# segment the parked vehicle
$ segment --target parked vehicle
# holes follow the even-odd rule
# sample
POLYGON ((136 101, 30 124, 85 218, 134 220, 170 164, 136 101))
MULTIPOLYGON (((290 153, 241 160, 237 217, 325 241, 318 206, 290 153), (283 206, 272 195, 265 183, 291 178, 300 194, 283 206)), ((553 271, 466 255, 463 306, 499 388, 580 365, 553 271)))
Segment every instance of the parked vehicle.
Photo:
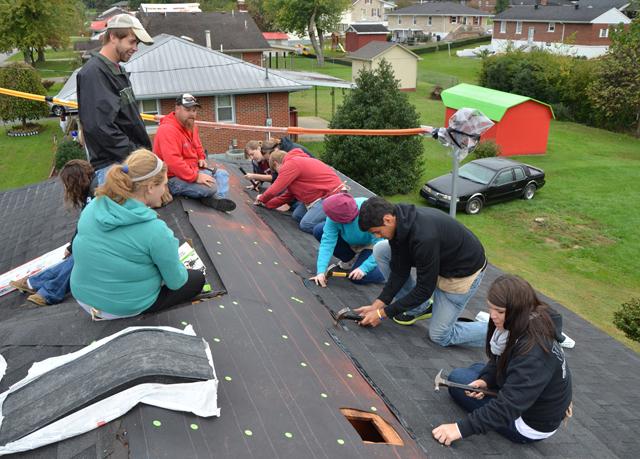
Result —
MULTIPOLYGON (((77 98, 76 93, 76 77, 78 68, 67 80, 57 95, 53 97, 63 100, 75 102, 77 98)), ((78 109, 49 102, 48 102, 52 114, 58 117, 63 115, 76 114, 78 109)))
MULTIPOLYGON (((459 169, 457 208, 473 215, 479 213, 485 205, 497 202, 521 198, 528 200, 532 199, 537 191, 545 184, 545 174, 543 170, 535 167, 505 158, 484 158, 469 162, 459 169)), ((431 180, 426 183, 420 191, 421 196, 425 198, 430 204, 448 209, 451 201, 452 174, 450 173, 431 180)))

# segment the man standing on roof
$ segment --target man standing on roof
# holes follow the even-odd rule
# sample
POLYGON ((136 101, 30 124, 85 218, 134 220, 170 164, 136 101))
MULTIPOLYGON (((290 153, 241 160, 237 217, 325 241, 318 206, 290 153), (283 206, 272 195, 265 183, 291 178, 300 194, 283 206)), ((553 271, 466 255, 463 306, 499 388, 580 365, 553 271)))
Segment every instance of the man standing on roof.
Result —
POLYGON ((139 43, 152 44, 153 40, 145 30, 138 19, 128 14, 119 14, 110 19, 102 38, 102 49, 88 61, 77 74, 77 94, 79 119, 82 126, 84 141, 90 162, 95 170, 98 184, 102 184, 107 171, 113 164, 120 163, 132 152, 140 148, 151 149, 151 143, 137 106, 128 74, 120 64, 128 61, 137 50, 139 43))
POLYGON ((375 245, 373 251, 378 266, 386 279, 386 284, 379 296, 372 304, 355 310, 364 317, 360 325, 377 326, 383 318, 407 314, 413 316, 426 313, 426 303, 433 294, 432 316, 429 326, 429 339, 442 346, 459 345, 484 346, 487 329, 487 322, 463 322, 457 320, 480 285, 487 265, 483 246, 475 235, 458 221, 435 209, 405 204, 394 205, 379 197, 372 197, 363 203, 360 208, 359 227, 377 237, 387 239, 375 245), (410 272, 415 267, 418 279, 413 280, 410 272))
POLYGON ((200 139, 197 125, 195 123, 199 104, 193 95, 185 93, 177 97, 174 111, 162 119, 154 140, 154 152, 167 164, 169 177, 168 184, 171 195, 180 195, 200 200, 203 204, 221 211, 233 211, 237 205, 231 200, 226 198, 228 187, 228 172, 218 168, 210 169, 207 164, 205 152, 200 139))

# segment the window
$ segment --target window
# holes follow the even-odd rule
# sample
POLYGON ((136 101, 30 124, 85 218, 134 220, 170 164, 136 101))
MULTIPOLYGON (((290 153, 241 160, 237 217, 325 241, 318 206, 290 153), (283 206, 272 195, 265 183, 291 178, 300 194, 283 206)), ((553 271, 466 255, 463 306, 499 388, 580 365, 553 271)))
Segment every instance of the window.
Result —
POLYGON ((364 8, 362 8, 361 11, 362 16, 365 17, 366 17, 366 9, 364 8))
POLYGON ((473 21, 473 25, 480 25, 480 20, 482 19, 478 16, 474 16, 473 21))
POLYGON ((504 34, 505 32, 506 34, 506 21, 500 21, 500 33, 504 34))
POLYGON ((548 32, 555 32, 555 22, 551 22, 549 23, 548 24, 548 32))
POLYGON ((219 122, 224 122, 235 123, 234 97, 230 95, 224 96, 216 96, 216 120, 219 122))
POLYGON ((461 23, 465 25, 467 24, 467 16, 465 16, 461 18, 461 23))
POLYGON ((432 16, 429 16, 428 19, 428 25, 431 26, 432 24, 432 16))
POLYGON ((397 22, 398 24, 402 24, 402 17, 400 16, 398 16, 397 22))
POLYGON ((152 99, 154 100, 142 100, 138 102, 140 112, 146 114, 150 114, 155 115, 160 113, 159 107, 158 100, 152 99))
POLYGON ((522 180, 525 178, 525 174, 522 168, 518 167, 514 169, 515 175, 515 179, 518 180, 522 180))
POLYGON ((504 171, 500 172, 494 182, 495 187, 496 186, 501 186, 509 183, 513 181, 513 178, 512 169, 511 169, 504 171))
POLYGON ((522 22, 520 21, 516 21, 516 28, 515 33, 518 34, 522 34, 522 22))
POLYGON ((412 21, 414 26, 415 25, 417 24, 417 20, 416 16, 413 16, 412 21))
POLYGON ((457 17, 455 16, 451 16, 450 19, 450 23, 454 24, 457 23, 457 17))
POLYGON ((608 36, 608 28, 604 29, 600 29, 599 33, 599 37, 602 38, 607 38, 608 36))

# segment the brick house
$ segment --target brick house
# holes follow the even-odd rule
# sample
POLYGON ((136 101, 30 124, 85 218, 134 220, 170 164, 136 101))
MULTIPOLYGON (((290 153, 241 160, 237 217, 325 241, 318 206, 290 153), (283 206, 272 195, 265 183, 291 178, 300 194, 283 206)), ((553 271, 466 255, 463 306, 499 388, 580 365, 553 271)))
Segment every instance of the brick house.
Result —
POLYGON ((482 35, 486 33, 487 22, 493 14, 466 6, 460 3, 452 2, 430 2, 426 3, 416 4, 396 10, 388 14, 388 28, 395 41, 403 42, 411 38, 418 36, 430 35, 440 40, 462 34, 469 34, 482 35))
POLYGON ((588 5, 547 5, 546 0, 542 0, 544 4, 512 6, 494 17, 492 45, 496 51, 504 50, 509 44, 519 47, 538 47, 555 53, 592 58, 605 54, 610 44, 609 31, 610 27, 620 24, 628 24, 632 21, 617 8, 610 5, 603 6, 588 5))
POLYGON ((151 36, 162 34, 167 34, 183 38, 197 44, 252 63, 256 65, 262 65, 263 57, 263 52, 270 50, 270 46, 249 14, 240 12, 222 13, 178 13, 156 14, 138 14, 139 18, 145 28, 151 36))

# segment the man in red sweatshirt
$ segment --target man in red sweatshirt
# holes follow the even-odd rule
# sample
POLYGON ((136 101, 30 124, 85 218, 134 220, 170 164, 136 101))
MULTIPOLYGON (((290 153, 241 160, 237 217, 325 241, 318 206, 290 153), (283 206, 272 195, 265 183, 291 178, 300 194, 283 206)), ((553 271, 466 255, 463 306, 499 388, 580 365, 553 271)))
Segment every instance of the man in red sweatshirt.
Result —
POLYGON ((298 222, 301 230, 308 233, 313 233, 313 228, 327 218, 322 208, 322 200, 345 189, 345 185, 337 175, 333 169, 319 160, 310 157, 300 149, 296 148, 289 152, 277 151, 271 154, 269 161, 271 169, 277 172, 278 176, 274 183, 262 194, 258 196, 255 203, 271 209, 277 208, 284 204, 297 200, 292 216, 298 222))
POLYGON ((180 195, 200 200, 203 204, 221 211, 233 211, 237 205, 231 200, 226 198, 228 187, 228 172, 218 168, 208 169, 205 152, 201 142, 195 121, 199 105, 195 97, 190 94, 183 94, 177 98, 174 112, 162 118, 154 140, 153 150, 167 165, 169 178, 168 183, 169 189, 172 195, 180 195))

